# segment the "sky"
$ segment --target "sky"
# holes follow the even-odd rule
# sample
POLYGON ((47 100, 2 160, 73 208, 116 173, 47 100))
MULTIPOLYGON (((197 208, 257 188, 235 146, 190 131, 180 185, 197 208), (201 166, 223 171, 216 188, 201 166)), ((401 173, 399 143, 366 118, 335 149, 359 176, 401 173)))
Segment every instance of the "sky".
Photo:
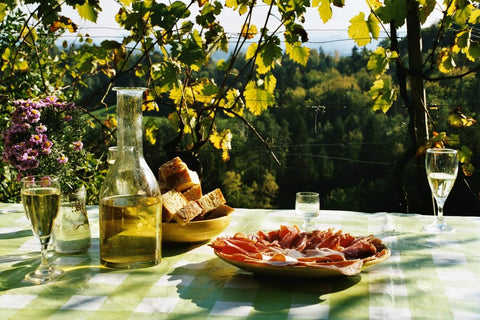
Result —
MULTIPOLYGON (((333 15, 331 20, 324 24, 320 18, 317 10, 313 8, 309 8, 305 16, 306 20, 304 27, 309 35, 309 42, 305 44, 312 48, 317 49, 322 48, 325 53, 330 54, 337 52, 341 54, 350 54, 352 48, 356 44, 348 36, 347 29, 349 24, 349 20, 362 11, 367 15, 369 11, 365 1, 359 0, 345 0, 345 8, 333 8, 333 15)), ((102 11, 99 15, 96 25, 81 19, 74 9, 64 9, 62 13, 71 18, 79 27, 78 33, 89 34, 95 42, 100 42, 105 39, 116 39, 120 41, 124 33, 115 21, 114 17, 120 7, 114 0, 101 0, 102 11)), ((231 35, 237 35, 243 22, 244 17, 239 17, 237 13, 226 13, 219 18, 226 32, 231 35)), ((268 7, 265 5, 259 5, 256 9, 256 14, 253 18, 257 28, 260 28, 262 20, 266 15, 268 7)), ((436 20, 441 15, 438 9, 429 22, 436 20)), ((371 49, 375 47, 376 43, 366 47, 371 49)), ((65 35, 71 39, 75 35, 67 34, 65 35)), ((381 37, 386 35, 382 32, 381 37)))

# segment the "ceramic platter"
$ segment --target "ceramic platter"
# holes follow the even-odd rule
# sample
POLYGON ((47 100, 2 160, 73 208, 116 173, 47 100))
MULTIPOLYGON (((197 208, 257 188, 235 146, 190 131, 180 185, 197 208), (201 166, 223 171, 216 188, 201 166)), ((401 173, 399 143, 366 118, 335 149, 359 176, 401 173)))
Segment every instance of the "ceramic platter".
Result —
MULTIPOLYGON (((230 264, 242 269, 259 275, 276 276, 303 278, 322 278, 344 276, 339 270, 328 268, 300 266, 275 266, 254 262, 249 262, 237 261, 221 255, 216 252, 215 253, 218 257, 230 264)), ((388 248, 383 255, 367 262, 363 264, 362 271, 363 271, 386 260, 390 257, 391 253, 388 248)))

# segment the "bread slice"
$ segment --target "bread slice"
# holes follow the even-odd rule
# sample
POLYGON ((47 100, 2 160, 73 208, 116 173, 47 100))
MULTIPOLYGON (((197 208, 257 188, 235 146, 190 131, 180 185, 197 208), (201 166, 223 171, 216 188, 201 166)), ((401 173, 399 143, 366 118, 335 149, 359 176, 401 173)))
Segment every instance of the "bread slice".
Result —
POLYGON ((183 194, 174 189, 162 194, 162 222, 169 222, 174 216, 176 212, 187 205, 188 201, 183 195, 183 194))
POLYGON ((176 157, 161 165, 159 169, 159 175, 163 177, 159 180, 163 180, 166 181, 166 178, 175 173, 186 170, 188 169, 187 165, 179 158, 181 157, 176 157))
POLYGON ((175 221, 180 224, 184 225, 189 222, 201 213, 202 213, 202 209, 198 204, 196 201, 189 201, 188 204, 179 210, 178 210, 174 216, 175 221))
POLYGON ((174 188, 179 191, 184 191, 196 185, 200 185, 200 181, 197 172, 187 169, 185 170, 174 173, 169 176, 165 178, 167 184, 170 188, 174 188))
POLYGON ((226 201, 220 189, 218 188, 203 196, 199 199, 197 201, 198 203, 202 209, 202 213, 201 214, 202 216, 211 211, 217 208, 220 204, 224 204, 227 202, 226 201))
POLYGON ((195 185, 184 191, 183 192, 184 197, 189 201, 193 200, 197 200, 201 198, 203 194, 202 193, 202 189, 200 184, 196 185, 195 185))
POLYGON ((206 214, 205 214, 204 218, 205 220, 209 219, 213 219, 229 215, 230 214, 234 211, 234 208, 231 207, 225 204, 220 204, 218 207, 206 214))

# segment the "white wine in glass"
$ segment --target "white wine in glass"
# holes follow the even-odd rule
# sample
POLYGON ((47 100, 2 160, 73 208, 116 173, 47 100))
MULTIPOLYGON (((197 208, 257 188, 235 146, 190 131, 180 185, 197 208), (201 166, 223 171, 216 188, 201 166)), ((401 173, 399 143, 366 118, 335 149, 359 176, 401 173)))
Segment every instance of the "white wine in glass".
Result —
POLYGON ((47 255, 47 249, 51 236, 55 220, 59 212, 61 192, 59 178, 54 176, 29 176, 22 179, 21 197, 25 213, 31 224, 32 230, 35 236, 39 239, 41 246, 41 264, 36 270, 26 275, 26 280, 35 284, 40 284, 54 281, 63 274, 63 271, 48 264, 47 255))
POLYGON ((425 231, 435 232, 454 231, 453 227, 447 224, 444 220, 443 208, 446 200, 454 184, 458 170, 458 166, 457 151, 453 149, 443 148, 431 148, 427 150, 425 161, 426 172, 430 187, 431 190, 436 202, 438 210, 435 221, 431 224, 424 227, 425 231))

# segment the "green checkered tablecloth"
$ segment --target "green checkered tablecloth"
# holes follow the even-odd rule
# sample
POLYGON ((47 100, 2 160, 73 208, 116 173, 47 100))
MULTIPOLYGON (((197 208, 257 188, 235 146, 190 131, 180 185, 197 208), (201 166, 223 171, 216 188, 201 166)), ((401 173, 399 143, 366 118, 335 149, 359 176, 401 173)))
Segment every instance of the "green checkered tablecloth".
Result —
MULTIPOLYGON (((387 261, 373 267, 357 276, 326 279, 292 279, 287 276, 274 278, 256 276, 230 265, 216 257, 210 247, 204 244, 188 246, 164 246, 162 262, 158 266, 130 271, 104 269, 99 264, 98 229, 98 208, 89 207, 89 216, 93 237, 93 245, 87 254, 56 257, 55 262, 67 272, 57 283, 36 286, 23 281, 24 275, 39 264, 39 246, 19 205, 0 204, 0 319, 7 319, 170 319, 415 319, 480 319, 480 217, 447 217, 447 221, 456 227, 456 232, 445 234, 428 234, 421 231, 422 226, 432 221, 433 217, 428 216, 381 213, 370 214, 354 212, 323 210, 315 222, 318 229, 333 227, 355 235, 373 234, 383 240, 392 251, 392 255, 387 261)), ((249 232, 278 229, 280 224, 301 224, 293 210, 255 210, 237 209, 232 215, 232 221, 224 233, 232 234, 238 231, 249 232)))

